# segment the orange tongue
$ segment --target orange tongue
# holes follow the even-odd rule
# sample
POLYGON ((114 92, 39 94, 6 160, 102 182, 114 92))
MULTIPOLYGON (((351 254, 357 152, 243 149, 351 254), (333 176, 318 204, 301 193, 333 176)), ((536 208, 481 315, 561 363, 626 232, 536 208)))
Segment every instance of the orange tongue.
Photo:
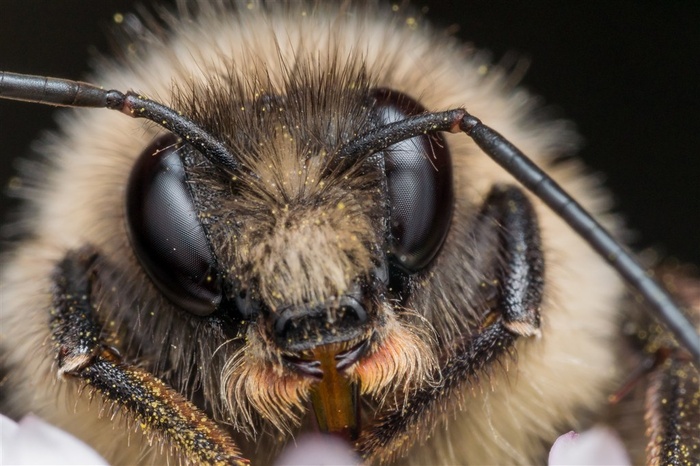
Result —
POLYGON ((351 441, 357 438, 359 431, 358 387, 337 371, 336 358, 339 346, 330 344, 313 350, 314 357, 320 364, 323 374, 322 379, 315 387, 311 394, 312 404, 319 428, 323 432, 338 434, 351 441))

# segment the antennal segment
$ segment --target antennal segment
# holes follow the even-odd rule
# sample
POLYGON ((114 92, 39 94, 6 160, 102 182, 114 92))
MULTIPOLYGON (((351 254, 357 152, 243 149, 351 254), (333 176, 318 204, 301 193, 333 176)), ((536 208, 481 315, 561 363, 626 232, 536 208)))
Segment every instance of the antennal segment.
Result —
POLYGON ((471 137, 482 150, 556 213, 623 277, 625 281, 649 303, 651 314, 665 325, 691 354, 696 361, 700 361, 700 338, 695 329, 669 295, 645 271, 639 264, 591 215, 550 177, 524 154, 501 135, 462 109, 418 115, 377 128, 357 137, 340 149, 339 156, 344 157, 380 151, 397 142, 432 131, 463 132, 471 137))
POLYGON ((654 316, 667 326, 670 330, 690 352, 695 360, 700 362, 700 339, 693 326, 668 294, 610 234, 573 198, 568 194, 550 177, 532 162, 529 158, 497 132, 485 125, 477 118, 466 113, 459 125, 460 129, 472 138, 482 150, 552 209, 625 279, 632 288, 639 292, 656 312, 654 316))
POLYGON ((0 72, 0 98, 57 106, 70 107, 106 108, 116 110, 134 118, 144 118, 157 124, 180 137, 199 151, 213 163, 230 171, 238 169, 238 164, 226 146, 190 119, 170 108, 130 91, 125 94, 116 90, 106 90, 88 83, 63 79, 4 72, 0 72))
MULTIPOLYGON (((430 113, 415 116, 377 128, 357 137, 345 145, 337 155, 342 158, 380 151, 398 142, 423 134, 438 131, 456 132, 461 131, 470 136, 482 150, 545 203, 568 224, 636 290, 644 297, 654 311, 653 315, 666 325, 691 354, 695 361, 700 361, 700 338, 694 328, 671 298, 645 271, 631 255, 588 213, 550 177, 500 134, 482 123, 462 109, 430 113)), ((226 146, 191 120, 170 108, 132 92, 122 93, 115 90, 106 90, 84 82, 4 72, 0 72, 0 98, 69 107, 109 108, 133 117, 150 120, 184 139, 216 165, 231 171, 238 169, 238 164, 226 146)))

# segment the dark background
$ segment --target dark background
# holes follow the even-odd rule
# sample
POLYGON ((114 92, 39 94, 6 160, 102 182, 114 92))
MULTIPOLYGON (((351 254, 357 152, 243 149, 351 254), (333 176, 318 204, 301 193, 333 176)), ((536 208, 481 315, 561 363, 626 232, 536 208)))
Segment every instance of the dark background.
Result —
MULTIPOLYGON (((546 100, 554 114, 575 121, 585 141, 581 156, 593 170, 604 173, 615 194, 618 210, 624 213, 631 227, 639 233, 635 247, 657 246, 666 253, 700 265, 700 1, 625 1, 621 0, 574 2, 535 0, 517 2, 495 1, 413 1, 416 7, 428 6, 427 17, 440 27, 458 26, 458 36, 492 52, 495 62, 511 51, 532 61, 522 84, 546 100)), ((49 1, 3 0, 0 17, 0 69, 80 79, 88 70, 89 59, 98 51, 108 52, 107 32, 114 12, 129 12, 134 1, 103 0, 95 2, 73 0, 49 1)), ((0 106, 0 182, 5 187, 13 157, 28 154, 31 141, 44 129, 52 127, 52 108, 1 101, 0 106)), ((6 216, 7 198, 3 197, 1 214, 6 216)))

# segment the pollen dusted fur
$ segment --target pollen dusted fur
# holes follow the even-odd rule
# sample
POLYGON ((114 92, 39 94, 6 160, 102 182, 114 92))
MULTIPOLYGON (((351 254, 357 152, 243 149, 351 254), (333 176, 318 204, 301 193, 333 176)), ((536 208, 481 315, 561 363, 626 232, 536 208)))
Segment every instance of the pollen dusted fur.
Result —
MULTIPOLYGON (((552 163, 575 147, 576 137, 565 122, 532 119, 534 100, 523 90, 511 87, 504 72, 482 60, 479 54, 407 13, 377 6, 287 5, 216 7, 202 1, 197 14, 165 15, 170 31, 131 33, 117 61, 104 62, 89 81, 111 89, 132 89, 187 114, 230 146, 243 166, 239 173, 214 172, 209 161, 195 155, 184 157, 199 215, 219 263, 233 281, 257 288, 258 297, 270 307, 322 303, 353 291, 358 278, 370 277, 382 255, 386 225, 381 173, 367 157, 336 169, 329 154, 369 125, 364 97, 371 88, 389 88, 410 96, 431 112, 463 106, 520 148, 615 233, 620 223, 607 212, 608 196, 576 161, 552 163)), ((125 187, 136 158, 163 129, 101 109, 62 112, 60 133, 44 139, 42 169, 33 164, 20 193, 33 204, 22 224, 33 236, 3 259, 0 351, 8 376, 3 386, 3 411, 17 417, 32 412, 86 440, 113 464, 159 461, 172 452, 128 422, 120 412, 110 416, 110 404, 69 378, 57 378, 56 355, 48 324, 53 298, 52 272, 68 251, 89 245, 101 253, 94 310, 105 337, 132 364, 157 376, 211 415, 234 439, 253 464, 267 464, 307 421, 310 380, 287 369, 266 328, 253 322, 236 334, 177 309, 156 290, 134 256, 125 224, 125 187)), ((403 449, 393 453, 400 464, 540 464, 553 440, 564 430, 585 428, 606 406, 607 398, 621 383, 614 357, 624 288, 615 272, 539 200, 528 195, 538 216, 545 266, 540 336, 519 339, 499 362, 463 384, 460 396, 429 414, 408 456, 403 449)), ((466 338, 488 321, 484 296, 494 284, 488 268, 492 258, 480 249, 470 227, 492 185, 515 182, 464 135, 445 135, 453 163, 455 203, 451 227, 437 259, 414 278, 409 299, 400 304, 380 296, 371 298, 373 333, 368 353, 349 369, 350 378, 360 381, 369 423, 373 409, 391 406, 408 409, 411 390, 432 382, 435 366, 450 354, 449 343, 466 338)))

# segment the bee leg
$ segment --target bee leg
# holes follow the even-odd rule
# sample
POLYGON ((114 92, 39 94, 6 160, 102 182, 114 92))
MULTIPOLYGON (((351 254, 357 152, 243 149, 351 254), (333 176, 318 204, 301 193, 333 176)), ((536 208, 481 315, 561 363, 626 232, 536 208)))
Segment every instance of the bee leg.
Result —
MULTIPOLYGON (((633 352, 631 372, 640 367, 646 374, 631 383, 638 386, 628 400, 623 400, 631 414, 636 414, 639 410, 630 410, 636 405, 642 405, 645 413, 647 443, 646 448, 647 465, 660 465, 688 466, 700 464, 700 371, 689 352, 683 349, 665 328, 652 320, 633 306, 633 316, 644 316, 633 320, 627 320, 624 329, 629 338, 630 348, 633 352)), ((687 273, 680 267, 667 267, 658 271, 658 276, 680 302, 685 305, 690 321, 700 328, 700 279, 687 273)), ((641 424, 628 413, 628 424, 641 424)), ((635 436, 641 439, 641 431, 635 436)))
POLYGON ((494 187, 485 201, 476 223, 481 235, 491 235, 496 237, 499 290, 495 307, 498 316, 492 319, 478 332, 458 341, 450 356, 442 363, 436 376, 437 383, 418 388, 403 408, 381 414, 372 426, 364 431, 357 443, 357 450, 368 463, 385 463, 402 456, 416 442, 422 442, 451 405, 450 400, 464 396, 466 387, 483 375, 494 365, 513 352, 517 337, 539 335, 540 317, 539 310, 542 298, 544 264, 536 215, 528 199, 518 187, 504 185, 494 187))
POLYGON ((486 226, 486 234, 494 234, 497 238, 497 286, 500 292, 497 310, 503 320, 503 325, 514 334, 522 336, 539 336, 540 316, 539 311, 544 283, 544 261, 536 215, 531 204, 521 189, 511 185, 495 185, 484 202, 477 221, 477 229, 486 226))
POLYGON ((53 340, 57 347, 59 375, 78 378, 97 391, 106 400, 110 401, 114 409, 125 409, 143 428, 149 434, 161 435, 179 450, 190 462, 212 464, 232 464, 243 465, 248 463, 239 453, 232 439, 202 412, 181 395, 148 372, 124 362, 116 350, 105 345, 101 326, 95 321, 91 296, 95 279, 97 252, 90 247, 71 252, 58 264, 54 273, 53 307, 51 311, 50 324, 53 340))
POLYGON ((700 374, 689 354, 682 355, 670 354, 662 364, 649 375, 646 393, 647 461, 649 465, 663 465, 686 466, 697 465, 700 460, 700 374))

